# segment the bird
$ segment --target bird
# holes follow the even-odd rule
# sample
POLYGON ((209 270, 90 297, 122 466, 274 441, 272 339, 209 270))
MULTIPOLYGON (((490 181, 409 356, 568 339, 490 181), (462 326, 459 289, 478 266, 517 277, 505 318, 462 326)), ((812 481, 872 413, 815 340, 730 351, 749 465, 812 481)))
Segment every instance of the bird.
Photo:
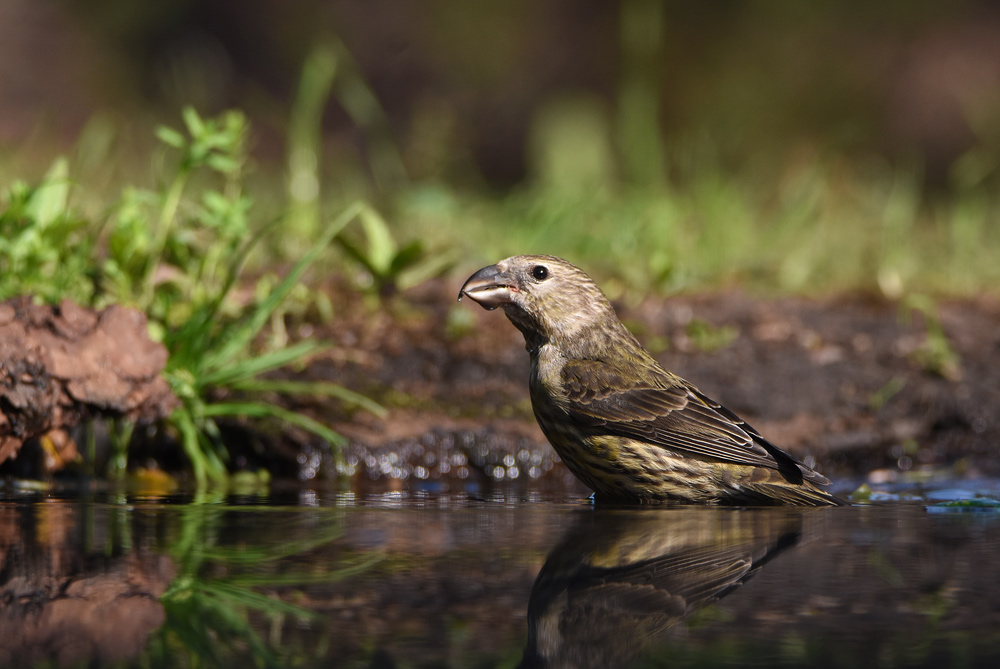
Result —
POLYGON ((540 428, 568 469, 594 492, 595 503, 661 503, 756 506, 777 505, 812 506, 843 506, 847 503, 823 489, 831 481, 767 440, 743 419, 677 375, 663 368, 619 319, 609 299, 586 273, 566 260, 550 255, 516 255, 476 271, 461 287, 459 301, 465 295, 489 311, 499 308, 522 334, 530 357, 529 393, 534 414, 540 428))

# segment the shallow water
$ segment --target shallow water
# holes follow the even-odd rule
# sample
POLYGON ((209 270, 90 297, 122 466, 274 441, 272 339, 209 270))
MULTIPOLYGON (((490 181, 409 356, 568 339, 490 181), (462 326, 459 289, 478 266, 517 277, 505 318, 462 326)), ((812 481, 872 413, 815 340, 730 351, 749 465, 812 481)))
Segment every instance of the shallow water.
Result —
POLYGON ((658 667, 663 666, 996 667, 1000 656, 1000 513, 988 507, 947 507, 901 502, 833 509, 595 508, 581 498, 527 499, 500 492, 485 497, 390 494, 366 497, 302 490, 269 496, 167 497, 9 495, 0 505, 0 666, 658 667))

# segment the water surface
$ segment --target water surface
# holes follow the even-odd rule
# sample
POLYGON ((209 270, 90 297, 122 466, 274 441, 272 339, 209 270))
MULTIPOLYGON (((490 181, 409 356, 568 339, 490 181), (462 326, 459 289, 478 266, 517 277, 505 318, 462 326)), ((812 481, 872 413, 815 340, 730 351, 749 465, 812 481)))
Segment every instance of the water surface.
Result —
POLYGON ((860 667, 996 667, 1000 658, 1000 513, 902 502, 838 509, 594 508, 583 499, 526 499, 498 492, 485 498, 394 494, 365 497, 304 490, 273 496, 166 497, 11 495, 0 504, 0 666, 562 667, 761 666, 860 667))

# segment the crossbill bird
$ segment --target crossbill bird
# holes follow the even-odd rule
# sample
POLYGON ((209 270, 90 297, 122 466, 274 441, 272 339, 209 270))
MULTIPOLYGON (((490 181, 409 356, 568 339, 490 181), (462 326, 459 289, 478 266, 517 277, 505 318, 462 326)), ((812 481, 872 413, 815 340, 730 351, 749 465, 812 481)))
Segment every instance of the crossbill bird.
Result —
POLYGON ((531 361, 529 388, 534 415, 548 440, 573 474, 595 492, 596 501, 640 503, 663 502, 706 504, 827 506, 847 504, 821 488, 830 481, 765 439, 741 418, 656 362, 621 322, 607 297, 583 271, 563 259, 545 255, 518 255, 479 270, 466 281, 458 295, 471 298, 486 309, 500 308, 523 335, 531 361))

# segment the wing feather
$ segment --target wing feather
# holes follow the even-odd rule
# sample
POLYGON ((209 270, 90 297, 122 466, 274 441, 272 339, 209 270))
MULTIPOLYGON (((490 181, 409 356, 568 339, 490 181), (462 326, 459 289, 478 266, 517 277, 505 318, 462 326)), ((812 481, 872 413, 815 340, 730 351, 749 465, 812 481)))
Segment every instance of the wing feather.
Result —
POLYGON ((564 365, 563 379, 568 401, 567 409, 575 423, 600 433, 636 439, 693 457, 778 469, 788 477, 826 483, 825 477, 799 464, 789 455, 763 438, 752 426, 681 379, 658 368, 635 370, 631 373, 604 362, 591 360, 573 360, 564 365))

